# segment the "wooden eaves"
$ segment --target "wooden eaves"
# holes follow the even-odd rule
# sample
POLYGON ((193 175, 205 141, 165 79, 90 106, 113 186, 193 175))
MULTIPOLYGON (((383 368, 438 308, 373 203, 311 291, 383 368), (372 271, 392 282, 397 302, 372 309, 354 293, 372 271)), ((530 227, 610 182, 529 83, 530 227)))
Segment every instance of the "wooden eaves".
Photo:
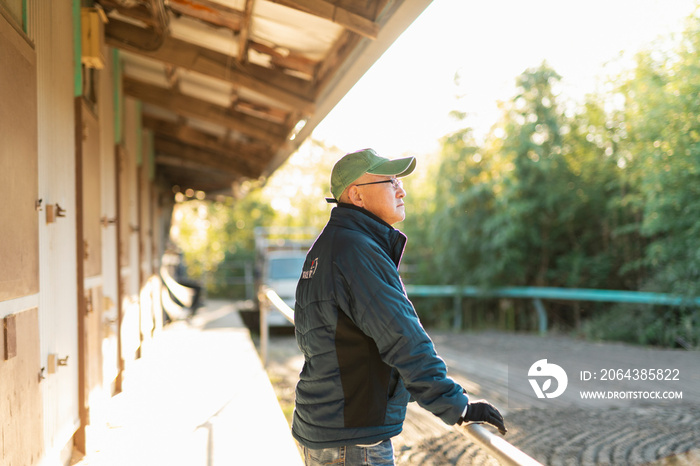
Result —
POLYGON ((123 93, 144 103, 143 124, 153 133, 157 170, 167 183, 198 189, 229 192, 235 182, 267 176, 283 162, 373 62, 428 4, 431 0, 243 0, 236 3, 211 0, 96 0, 110 16, 105 28, 105 40, 108 45, 145 60, 161 66, 162 82, 149 81, 142 76, 126 74, 123 79, 123 93), (309 47, 306 36, 299 45, 269 27, 270 21, 280 21, 282 33, 287 28, 305 28, 304 24, 284 23, 286 10, 294 21, 308 21, 315 26, 326 24, 321 31, 339 31, 332 42, 309 47), (173 27, 181 24, 197 24, 216 35, 229 30, 233 43, 231 55, 173 34, 173 27), (184 82, 192 73, 214 79, 230 87, 227 95, 215 102, 186 92, 184 82), (267 25, 266 34, 260 35, 255 22, 263 20, 267 25), (308 122, 298 135, 300 121, 308 122), (160 115, 163 111, 174 116, 168 119, 160 115), (241 9, 231 8, 233 4, 241 5, 241 9), (383 27, 392 31, 383 35, 383 27), (364 54, 368 59, 357 60, 364 54))

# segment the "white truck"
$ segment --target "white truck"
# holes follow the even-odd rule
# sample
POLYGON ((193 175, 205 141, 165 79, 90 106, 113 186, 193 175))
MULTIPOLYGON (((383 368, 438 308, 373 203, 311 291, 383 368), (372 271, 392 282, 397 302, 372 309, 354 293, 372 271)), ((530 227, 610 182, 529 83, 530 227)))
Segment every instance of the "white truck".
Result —
POLYGON ((293 325, 272 303, 260 293, 265 289, 272 289, 290 308, 294 309, 296 287, 301 274, 306 254, 315 237, 315 231, 307 228, 260 227, 255 229, 256 255, 256 286, 259 311, 266 311, 268 327, 284 327, 293 325))

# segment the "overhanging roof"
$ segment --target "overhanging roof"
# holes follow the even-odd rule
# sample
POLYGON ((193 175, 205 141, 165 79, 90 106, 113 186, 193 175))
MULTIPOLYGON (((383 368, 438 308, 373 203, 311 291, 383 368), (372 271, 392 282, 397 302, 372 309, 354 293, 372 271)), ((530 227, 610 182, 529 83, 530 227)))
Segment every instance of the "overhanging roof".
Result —
POLYGON ((429 4, 429 0, 95 0, 108 13, 105 35, 107 44, 121 50, 124 93, 141 101, 143 126, 153 132, 157 174, 167 184, 215 193, 230 193, 233 185, 242 180, 268 176, 284 162, 379 57, 429 4))

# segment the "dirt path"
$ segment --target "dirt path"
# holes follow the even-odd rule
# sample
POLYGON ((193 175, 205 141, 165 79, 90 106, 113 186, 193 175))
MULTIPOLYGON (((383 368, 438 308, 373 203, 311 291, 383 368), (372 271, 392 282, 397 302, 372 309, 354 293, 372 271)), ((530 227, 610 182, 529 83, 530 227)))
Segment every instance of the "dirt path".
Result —
MULTIPOLYGON (((499 333, 465 334, 430 332, 439 354, 446 360, 452 376, 467 389, 472 398, 487 398, 502 409, 509 429, 505 439, 545 465, 700 465, 700 369, 700 353, 658 350, 614 344, 595 344, 564 337, 542 337, 499 333), (600 384, 582 381, 571 375, 565 396, 541 404, 531 392, 509 380, 509 372, 526 371, 537 358, 549 355, 576 375, 583 363, 587 367, 632 367, 636 364, 658 367, 678 367, 685 381, 672 387, 683 391, 684 399, 665 402, 626 400, 605 401, 577 400, 575 396, 581 388, 600 388, 600 384)), ((394 439, 397 465, 495 465, 499 464, 458 432, 411 402, 402 434, 394 439)), ((270 343, 268 372, 284 410, 290 419, 294 401, 294 389, 303 360, 292 336, 274 336, 270 343)), ((613 385, 616 390, 633 390, 639 383, 621 381, 613 385)), ((664 383, 643 386, 654 389, 669 386, 664 383)))

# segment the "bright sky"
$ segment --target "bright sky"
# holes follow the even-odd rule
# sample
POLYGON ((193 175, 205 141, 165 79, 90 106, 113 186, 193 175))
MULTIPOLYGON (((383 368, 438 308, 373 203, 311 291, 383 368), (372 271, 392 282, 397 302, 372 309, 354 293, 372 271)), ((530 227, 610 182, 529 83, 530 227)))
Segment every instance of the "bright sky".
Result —
POLYGON ((440 137, 459 127, 448 115, 454 109, 470 113, 469 123, 481 137, 497 119, 496 100, 508 100, 515 92, 515 78, 528 68, 538 67, 544 60, 563 77, 562 91, 564 99, 577 99, 594 90, 605 73, 604 65, 617 57, 621 51, 637 52, 659 37, 682 31, 684 19, 694 11, 696 0, 440 0, 435 0, 376 63, 316 129, 312 137, 335 145, 346 152, 371 146, 381 154, 392 158, 408 153, 418 155, 436 151, 440 137), (454 86, 454 76, 459 70, 462 86, 454 86), (462 92, 465 97, 458 102, 455 97, 462 92))

